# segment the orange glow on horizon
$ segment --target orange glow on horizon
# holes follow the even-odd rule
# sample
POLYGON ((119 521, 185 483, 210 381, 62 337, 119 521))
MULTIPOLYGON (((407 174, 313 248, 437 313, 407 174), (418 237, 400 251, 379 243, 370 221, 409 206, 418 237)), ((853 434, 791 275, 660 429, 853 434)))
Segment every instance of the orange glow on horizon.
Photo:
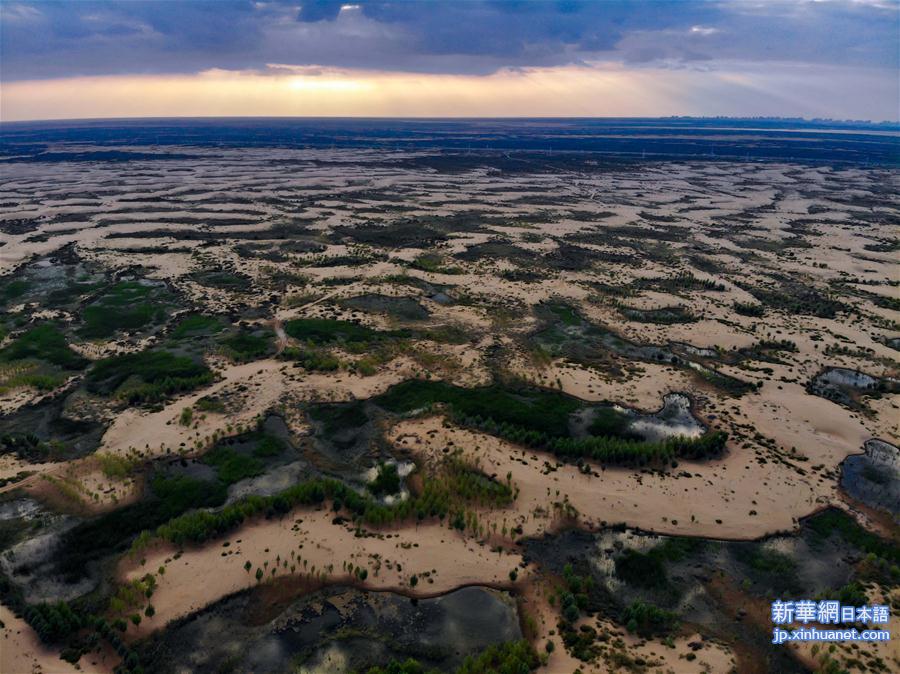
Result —
MULTIPOLYGON (((4 121, 89 118, 211 116, 508 117, 556 117, 710 115, 742 116, 776 114, 816 115, 829 98, 833 73, 821 78, 821 87, 802 70, 772 75, 770 71, 748 72, 626 67, 620 64, 598 63, 581 66, 503 70, 486 76, 410 73, 272 66, 266 72, 211 70, 192 75, 113 76, 22 81, 0 84, 0 117, 4 121)), ((841 72, 862 91, 884 90, 881 73, 841 72)))

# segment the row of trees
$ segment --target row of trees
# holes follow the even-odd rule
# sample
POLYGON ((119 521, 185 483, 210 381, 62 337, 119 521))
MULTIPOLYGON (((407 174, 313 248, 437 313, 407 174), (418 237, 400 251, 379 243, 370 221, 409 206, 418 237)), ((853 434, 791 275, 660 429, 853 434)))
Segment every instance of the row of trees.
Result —
MULTIPOLYGON (((235 529, 248 519, 258 515, 270 517, 284 515, 299 506, 312 506, 331 501, 335 512, 347 511, 358 521, 374 526, 380 526, 408 519, 414 516, 420 521, 430 517, 460 519, 469 524, 471 517, 466 517, 465 505, 474 503, 493 506, 509 503, 513 498, 512 486, 494 481, 470 466, 458 455, 451 455, 430 475, 425 477, 421 493, 390 505, 380 503, 367 493, 361 494, 338 480, 326 478, 315 478, 299 483, 271 496, 250 495, 217 511, 193 511, 175 518, 157 527, 156 536, 179 545, 202 542, 219 537, 235 529)), ((135 541, 131 549, 138 551, 148 544, 154 536, 146 530, 135 541)))
POLYGON ((696 438, 675 437, 659 442, 653 442, 610 436, 594 436, 582 438, 553 437, 538 431, 475 416, 457 418, 456 421, 519 444, 542 449, 564 458, 586 458, 605 464, 639 466, 669 462, 676 458, 699 459, 715 457, 722 453, 729 435, 721 431, 710 432, 696 438))

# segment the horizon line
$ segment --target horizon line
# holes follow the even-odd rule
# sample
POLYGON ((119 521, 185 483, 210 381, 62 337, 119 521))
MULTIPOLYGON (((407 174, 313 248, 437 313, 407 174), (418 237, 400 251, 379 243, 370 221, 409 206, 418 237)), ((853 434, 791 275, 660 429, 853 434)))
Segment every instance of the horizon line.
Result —
POLYGON ((352 115, 224 115, 146 116, 111 117, 45 118, 5 121, 0 114, 0 126, 32 124, 118 122, 129 122, 175 120, 332 120, 415 121, 512 121, 539 120, 553 121, 604 120, 637 120, 776 121, 847 125, 852 124, 878 126, 892 126, 900 130, 900 120, 842 119, 820 117, 774 116, 767 115, 745 116, 709 115, 623 116, 605 116, 601 115, 589 116, 466 116, 374 116, 352 115))

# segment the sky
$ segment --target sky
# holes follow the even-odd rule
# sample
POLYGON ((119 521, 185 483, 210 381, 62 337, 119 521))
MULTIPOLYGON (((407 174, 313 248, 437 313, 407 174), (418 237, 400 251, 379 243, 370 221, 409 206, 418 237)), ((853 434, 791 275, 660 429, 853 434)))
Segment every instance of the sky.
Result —
POLYGON ((208 116, 566 117, 697 115, 815 117, 900 122, 900 0, 573 0, 365 1, 254 2, 249 0, 61 1, 3 0, 0 4, 0 117, 3 121, 82 118, 208 116))

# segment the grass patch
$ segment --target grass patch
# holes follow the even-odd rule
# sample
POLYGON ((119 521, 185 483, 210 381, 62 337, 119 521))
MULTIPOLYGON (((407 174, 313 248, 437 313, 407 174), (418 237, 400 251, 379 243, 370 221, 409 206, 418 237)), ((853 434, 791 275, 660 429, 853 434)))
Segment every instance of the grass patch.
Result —
POLYGON ((103 452, 96 455, 102 471, 107 478, 114 479, 123 479, 131 475, 140 464, 141 460, 137 458, 123 456, 115 454, 103 452))
POLYGON ((456 275, 464 273, 463 269, 456 266, 447 266, 443 257, 435 254, 426 253, 418 256, 409 264, 411 268, 426 272, 452 275, 456 275))
POLYGON ((64 335, 53 325, 48 323, 36 326, 18 337, 0 351, 0 361, 9 362, 27 359, 41 360, 68 370, 79 370, 85 367, 89 361, 72 350, 68 345, 64 335))
POLYGON ((243 330, 235 334, 224 338, 219 341, 226 356, 234 362, 242 363, 264 358, 274 353, 274 345, 271 332, 260 333, 243 330))
POLYGON ((331 372, 340 369, 342 364, 339 358, 322 349, 312 349, 293 347, 286 347, 279 355, 279 359, 292 361, 296 363, 301 367, 307 370, 312 371, 331 372))
POLYGON ((264 471, 264 465, 258 458, 242 454, 227 446, 217 446, 203 456, 203 462, 215 468, 218 477, 225 485, 230 485, 244 479, 261 475, 264 471))
POLYGON ((884 539, 864 529, 851 517, 842 511, 831 508, 810 518, 807 523, 812 531, 819 537, 824 539, 836 533, 847 542, 866 554, 874 555, 894 565, 900 565, 900 547, 894 543, 884 539))
POLYGON ((170 333, 170 337, 177 340, 204 335, 211 335, 222 331, 225 326, 221 319, 217 317, 199 314, 193 314, 182 319, 170 333))
POLYGON ((284 325, 284 330, 289 336, 302 342, 314 345, 329 345, 341 343, 348 344, 359 344, 363 345, 393 337, 405 337, 410 335, 407 331, 393 331, 387 332, 374 330, 366 326, 348 321, 312 318, 288 320, 284 325))

